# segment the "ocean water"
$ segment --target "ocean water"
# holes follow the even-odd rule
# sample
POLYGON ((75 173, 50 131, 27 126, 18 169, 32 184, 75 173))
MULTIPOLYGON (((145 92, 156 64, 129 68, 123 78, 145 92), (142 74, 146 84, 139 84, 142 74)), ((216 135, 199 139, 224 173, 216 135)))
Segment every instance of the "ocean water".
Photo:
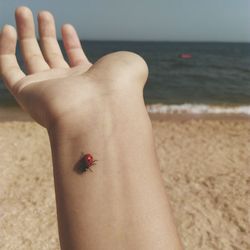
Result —
MULTIPOLYGON (((149 77, 144 90, 144 97, 149 112, 172 113, 185 112, 196 113, 242 113, 250 115, 250 43, 197 43, 165 42, 107 42, 87 41, 82 44, 90 60, 94 62, 102 56, 108 53, 121 50, 131 51, 137 53, 143 57, 147 63, 149 68, 149 77), (182 53, 188 53, 192 54, 192 59, 182 59, 178 57, 182 53)), ((10 95, 2 83, 0 83, 0 105, 16 105, 15 101, 10 95)), ((23 68, 23 64, 19 49, 17 51, 18 59, 23 68)))

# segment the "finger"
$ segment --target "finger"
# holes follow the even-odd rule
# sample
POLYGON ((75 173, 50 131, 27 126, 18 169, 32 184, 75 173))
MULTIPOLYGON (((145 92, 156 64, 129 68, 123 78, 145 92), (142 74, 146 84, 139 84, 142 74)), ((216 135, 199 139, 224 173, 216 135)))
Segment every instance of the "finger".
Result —
POLYGON ((86 67, 90 67, 92 64, 90 63, 82 49, 80 41, 76 31, 75 30, 73 26, 69 24, 66 24, 62 26, 62 36, 65 49, 69 60, 70 66, 86 65, 86 67))
POLYGON ((35 29, 33 17, 31 10, 26 7, 20 7, 16 9, 16 22, 19 40, 22 53, 24 60, 28 73, 34 73, 42 71, 47 70, 50 68, 49 66, 44 59, 37 41, 35 33, 35 29))
POLYGON ((38 18, 40 40, 42 48, 43 55, 48 64, 53 68, 68 68, 69 66, 64 59, 61 50, 57 41, 55 23, 53 16, 50 12, 46 11, 43 11, 39 13, 38 18))
POLYGON ((25 77, 25 75, 21 70, 18 64, 15 53, 16 51, 17 36, 15 28, 9 25, 5 25, 2 30, 0 37, 0 73, 5 83, 7 88, 13 93, 13 88, 16 83, 20 80, 25 77))

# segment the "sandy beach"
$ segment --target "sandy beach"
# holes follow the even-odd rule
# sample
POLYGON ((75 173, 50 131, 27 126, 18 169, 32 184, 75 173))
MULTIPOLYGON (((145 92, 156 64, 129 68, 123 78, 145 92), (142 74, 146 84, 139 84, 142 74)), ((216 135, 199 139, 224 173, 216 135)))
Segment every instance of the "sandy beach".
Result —
MULTIPOLYGON (((154 131, 157 153, 166 190, 171 199, 174 215, 186 250, 246 250, 250 249, 250 147, 250 119, 235 117, 205 117, 201 118, 181 117, 173 116, 151 116, 154 131)), ((23 113, 18 109, 0 109, 0 170, 1 174, 0 187, 0 249, 7 250, 17 249, 52 250, 59 249, 54 188, 51 157, 49 142, 46 130, 31 120, 28 115, 23 113)))

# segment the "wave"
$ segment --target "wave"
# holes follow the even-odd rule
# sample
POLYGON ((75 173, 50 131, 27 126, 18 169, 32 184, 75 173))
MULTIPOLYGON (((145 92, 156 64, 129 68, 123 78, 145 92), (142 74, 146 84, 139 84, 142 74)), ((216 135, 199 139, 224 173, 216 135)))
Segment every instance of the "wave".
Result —
POLYGON ((250 105, 240 106, 215 106, 211 105, 195 104, 190 104, 172 105, 168 105, 160 103, 155 104, 147 105, 146 104, 147 111, 150 113, 172 114, 209 114, 236 115, 245 115, 250 116, 250 105))

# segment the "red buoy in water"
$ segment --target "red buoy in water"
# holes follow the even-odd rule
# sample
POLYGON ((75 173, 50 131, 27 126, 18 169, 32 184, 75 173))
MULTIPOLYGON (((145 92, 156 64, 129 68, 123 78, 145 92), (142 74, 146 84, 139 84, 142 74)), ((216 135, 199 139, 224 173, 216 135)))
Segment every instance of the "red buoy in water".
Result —
POLYGON ((187 53, 183 53, 179 55, 179 58, 184 59, 191 59, 192 58, 192 54, 187 53))

